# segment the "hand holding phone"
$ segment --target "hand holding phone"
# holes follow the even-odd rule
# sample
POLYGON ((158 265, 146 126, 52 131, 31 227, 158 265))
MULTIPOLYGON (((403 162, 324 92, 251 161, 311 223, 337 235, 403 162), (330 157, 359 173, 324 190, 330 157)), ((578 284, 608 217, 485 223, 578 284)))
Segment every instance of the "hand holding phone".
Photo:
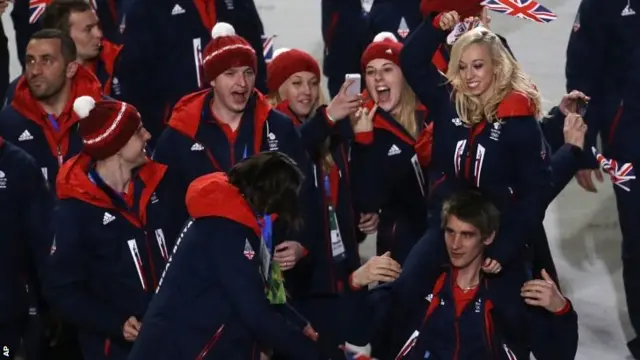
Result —
POLYGON ((352 82, 348 87, 347 86, 346 93, 347 95, 352 96, 359 95, 361 92, 361 75, 359 74, 353 73, 355 74, 346 74, 345 77, 345 82, 353 81, 352 82))
POLYGON ((582 117, 584 117, 587 111, 588 106, 588 102, 584 99, 582 98, 578 98, 576 101, 576 113, 582 117))

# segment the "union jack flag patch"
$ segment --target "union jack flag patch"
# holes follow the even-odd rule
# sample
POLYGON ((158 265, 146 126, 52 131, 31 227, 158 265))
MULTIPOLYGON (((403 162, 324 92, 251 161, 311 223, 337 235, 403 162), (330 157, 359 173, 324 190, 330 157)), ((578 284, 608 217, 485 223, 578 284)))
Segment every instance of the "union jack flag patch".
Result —
POLYGON ((533 0, 485 0, 480 4, 491 10, 500 13, 508 15, 541 23, 547 23, 556 19, 557 15, 539 3, 533 0))
POLYGON ((268 63, 273 59, 274 49, 274 40, 276 36, 277 35, 270 36, 262 35, 263 53, 264 59, 266 63, 268 63))
POLYGON ((30 0, 29 3, 29 8, 30 14, 29 23, 31 24, 35 24, 40 18, 44 12, 47 6, 50 2, 52 0, 30 0))
POLYGON ((247 259, 251 260, 254 258, 255 254, 255 252, 251 246, 247 238, 245 241, 245 244, 243 254, 247 259))

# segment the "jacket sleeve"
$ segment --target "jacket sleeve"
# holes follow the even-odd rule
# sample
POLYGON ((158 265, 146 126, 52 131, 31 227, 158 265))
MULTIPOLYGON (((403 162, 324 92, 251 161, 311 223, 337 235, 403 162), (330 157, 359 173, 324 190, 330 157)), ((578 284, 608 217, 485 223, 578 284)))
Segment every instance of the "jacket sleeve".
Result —
POLYGON ((126 314, 120 313, 106 304, 91 296, 86 289, 86 283, 88 279, 88 259, 85 255, 91 239, 83 238, 79 231, 81 227, 76 216, 72 212, 66 200, 61 200, 54 216, 54 224, 55 234, 53 242, 55 249, 49 257, 48 273, 44 281, 44 294, 52 308, 61 314, 62 318, 81 329, 103 334, 108 337, 119 339, 123 339, 123 327, 126 321, 132 314, 126 314))
MULTIPOLYGON (((357 212, 368 214, 372 213, 376 213, 380 210, 382 202, 381 196, 382 192, 380 189, 382 180, 380 174, 381 170, 376 163, 376 151, 373 138, 375 130, 364 135, 360 134, 356 135, 355 141, 351 144, 350 155, 350 164, 352 177, 351 188, 353 198, 354 206, 357 212)), ((358 217, 355 221, 359 221, 358 217)))
POLYGON ((426 17, 422 24, 417 27, 407 39, 400 54, 400 65, 405 79, 423 105, 429 109, 429 118, 436 120, 442 112, 443 107, 450 106, 450 98, 449 91, 446 84, 446 78, 440 73, 432 62, 433 57, 440 45, 445 43, 446 33, 433 25, 435 20, 430 17, 426 17))
MULTIPOLYGON (((157 1, 151 0, 137 0, 130 3, 126 18, 126 28, 121 37, 123 45, 115 70, 121 83, 121 99, 135 106, 139 111, 144 123, 155 124, 164 120, 164 113, 165 101, 161 84, 157 84, 158 59, 163 57, 161 45, 156 34, 160 26, 154 10, 157 1)), ((150 128, 155 129, 157 125, 150 128)))
POLYGON ((548 203, 549 205, 568 184, 579 169, 582 162, 583 152, 581 149, 576 146, 566 143, 551 156, 551 163, 552 181, 553 185, 549 194, 548 203))
MULTIPOLYGON (((263 281, 255 260, 253 262, 243 255, 246 235, 233 238, 231 234, 238 233, 226 226, 229 236, 217 236, 224 241, 213 241, 209 238, 202 242, 202 254, 208 254, 207 266, 210 270, 208 274, 219 274, 218 279, 226 298, 249 330, 261 343, 271 347, 276 351, 292 359, 316 359, 318 350, 313 341, 293 326, 287 323, 285 319, 272 308, 265 295, 263 281)), ((230 221, 218 218, 206 221, 230 221)))
POLYGON ((311 118, 299 126, 299 130, 302 143, 311 157, 315 159, 315 155, 319 153, 324 144, 325 140, 331 135, 333 127, 338 124, 328 119, 326 112, 326 106, 321 106, 311 118))
POLYGON ((546 145, 538 121, 532 117, 518 117, 505 120, 511 128, 509 150, 512 155, 510 162, 514 165, 515 177, 514 190, 515 202, 501 213, 501 225, 494 242, 490 248, 488 257, 498 261, 503 267, 512 261, 521 253, 529 239, 529 235, 542 223, 548 203, 549 189, 553 186, 550 159, 547 154, 546 145))
POLYGON ((569 302, 570 309, 562 314, 553 314, 542 308, 528 307, 528 320, 530 324, 529 341, 533 355, 538 359, 575 359, 577 351, 579 338, 578 327, 578 315, 569 302))
POLYGON ((51 227, 51 223, 54 207, 54 195, 48 188, 48 183, 33 159, 29 157, 29 162, 23 166, 27 176, 23 181, 25 188, 25 198, 23 204, 23 212, 22 216, 24 233, 26 238, 26 242, 41 279, 45 272, 46 261, 51 249, 51 242, 53 238, 53 231, 51 227))

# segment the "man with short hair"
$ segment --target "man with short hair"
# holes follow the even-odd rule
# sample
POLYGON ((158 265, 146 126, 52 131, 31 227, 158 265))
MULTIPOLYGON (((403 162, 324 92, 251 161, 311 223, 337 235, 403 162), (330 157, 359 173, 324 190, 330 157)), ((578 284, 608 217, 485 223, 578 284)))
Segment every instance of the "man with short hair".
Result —
MULTIPOLYGON (((94 73, 102 85, 104 94, 108 96, 116 97, 120 96, 120 88, 119 81, 114 75, 114 67, 122 46, 112 43, 104 38, 96 13, 90 4, 84 0, 53 0, 46 8, 41 18, 43 29, 58 29, 71 37, 76 45, 78 63, 94 73)), ((18 79, 12 82, 6 97, 7 104, 11 103, 18 79)))
MULTIPOLYGON (((577 316, 570 303, 561 293, 547 272, 542 270, 540 279, 529 280, 520 288, 506 287, 482 271, 486 251, 492 244, 499 226, 500 215, 496 207, 479 193, 473 190, 455 194, 444 203, 441 215, 445 246, 449 263, 439 270, 428 275, 423 273, 412 281, 417 287, 396 286, 398 281, 403 281, 416 274, 412 268, 403 268, 403 278, 373 290, 369 304, 374 315, 370 315, 364 324, 358 324, 366 331, 376 332, 384 323, 385 315, 391 306, 400 306, 408 310, 405 324, 407 333, 394 335, 408 338, 403 347, 396 343, 397 359, 415 360, 424 359, 426 353, 437 359, 528 359, 530 350, 537 359, 573 359, 577 351, 578 335, 577 316)), ((362 345, 372 334, 368 333, 355 344, 362 345)))
POLYGON ((15 95, 11 103, 0 112, 0 135, 25 150, 35 159, 52 188, 55 188, 55 178, 59 168, 65 160, 78 153, 82 146, 77 130, 78 117, 72 112, 72 103, 76 97, 87 95, 99 100, 102 96, 100 83, 91 72, 77 63, 77 53, 75 44, 71 38, 59 30, 45 29, 34 34, 27 47, 26 58, 27 60, 25 74, 19 78, 15 95))

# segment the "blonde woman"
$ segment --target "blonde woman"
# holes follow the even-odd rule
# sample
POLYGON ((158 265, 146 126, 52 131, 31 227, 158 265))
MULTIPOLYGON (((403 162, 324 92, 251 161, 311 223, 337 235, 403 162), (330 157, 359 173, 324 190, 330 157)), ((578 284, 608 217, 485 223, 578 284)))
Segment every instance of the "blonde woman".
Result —
MULTIPOLYGON (((434 180, 433 199, 441 200, 449 195, 454 188, 477 188, 497 206, 502 214, 502 225, 495 242, 489 250, 484 266, 484 271, 497 273, 510 264, 523 265, 525 244, 536 246, 535 241, 546 242, 542 221, 553 187, 550 158, 538 121, 542 116, 541 98, 537 89, 496 35, 482 26, 463 34, 454 44, 445 79, 428 61, 449 32, 460 20, 457 12, 452 11, 427 19, 414 33, 407 43, 401 57, 402 68, 410 84, 420 99, 429 109, 430 118, 434 120, 434 132, 432 168, 434 180)), ((537 266, 545 268, 557 279, 552 259, 549 255, 547 259, 537 259, 537 266)), ((439 221, 437 215, 430 218, 435 222, 439 221)))
MULTIPOLYGON (((352 182, 358 178, 352 171, 348 156, 353 134, 349 120, 343 121, 361 107, 361 95, 348 95, 346 91, 349 84, 344 84, 336 97, 327 105, 322 105, 322 93, 320 89, 320 69, 316 60, 307 53, 296 49, 278 49, 268 67, 268 85, 270 92, 267 97, 276 108, 285 114, 298 126, 304 146, 313 164, 312 173, 307 175, 315 185, 314 202, 316 206, 314 216, 306 220, 305 226, 314 230, 307 232, 315 237, 308 242, 313 244, 308 261, 299 265, 287 279, 287 286, 295 306, 310 322, 313 328, 320 334, 329 334, 337 341, 335 358, 342 357, 337 345, 346 338, 349 321, 348 306, 352 292, 375 281, 391 281, 399 274, 400 266, 389 257, 378 257, 371 260, 365 268, 353 274, 361 266, 356 235, 356 222, 358 218, 354 213, 354 204, 357 190, 352 182)), ((275 252, 274 259, 278 260, 279 253, 275 252)))

